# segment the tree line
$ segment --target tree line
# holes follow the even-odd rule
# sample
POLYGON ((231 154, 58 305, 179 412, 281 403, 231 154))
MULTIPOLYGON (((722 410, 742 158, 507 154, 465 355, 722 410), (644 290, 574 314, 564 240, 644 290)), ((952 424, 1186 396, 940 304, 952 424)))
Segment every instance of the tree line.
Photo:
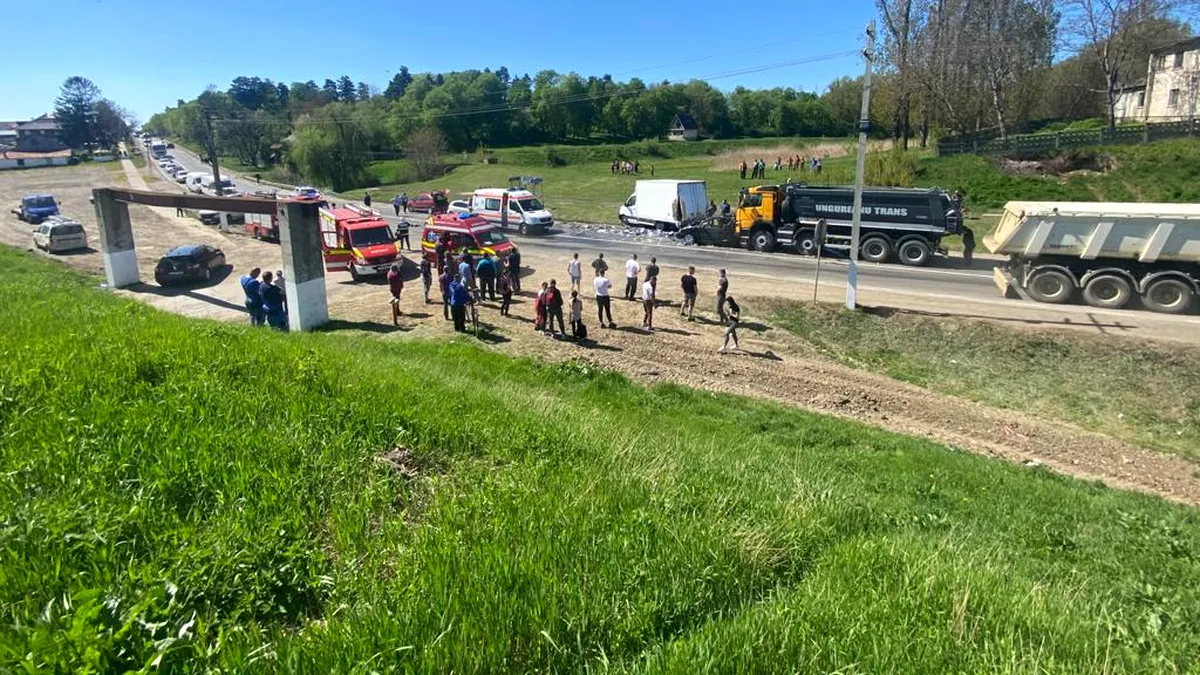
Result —
POLYGON ((55 101, 54 117, 60 127, 59 138, 62 143, 73 149, 90 150, 98 148, 116 148, 118 143, 129 138, 133 127, 136 123, 132 115, 110 100, 103 97, 101 90, 90 79, 73 75, 65 80, 55 101))

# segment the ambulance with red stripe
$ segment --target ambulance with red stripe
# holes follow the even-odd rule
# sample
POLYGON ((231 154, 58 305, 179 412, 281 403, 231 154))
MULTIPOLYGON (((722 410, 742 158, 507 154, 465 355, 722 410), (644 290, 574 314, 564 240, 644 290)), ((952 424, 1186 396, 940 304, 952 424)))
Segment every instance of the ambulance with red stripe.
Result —
POLYGON ((386 274, 392 264, 401 260, 400 250, 391 227, 378 211, 353 204, 345 204, 337 207, 320 209, 320 223, 324 261, 327 271, 349 271, 353 280, 358 281, 363 277, 386 274))
POLYGON ((499 261, 505 259, 518 248, 497 227, 481 216, 464 213, 443 213, 433 215, 428 218, 422 232, 421 244, 422 252, 436 270, 438 265, 437 246, 439 239, 444 237, 447 245, 447 256, 457 257, 465 251, 477 259, 485 253, 489 253, 499 261))

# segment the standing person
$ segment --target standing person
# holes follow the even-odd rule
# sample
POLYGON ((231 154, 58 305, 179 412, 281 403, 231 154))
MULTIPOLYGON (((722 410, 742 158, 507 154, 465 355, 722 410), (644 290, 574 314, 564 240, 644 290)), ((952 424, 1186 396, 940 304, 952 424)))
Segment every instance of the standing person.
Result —
POLYGON ((732 339, 735 350, 740 350, 740 347, 736 330, 740 321, 740 308, 734 298, 730 297, 725 301, 728 307, 727 316, 727 326, 722 347, 717 351, 722 354, 726 353, 730 339, 732 339))
POLYGON ((399 217, 401 210, 401 205, 400 196, 396 195, 392 201, 392 204, 394 208, 395 215, 399 217))
POLYGON ((599 253, 596 259, 592 260, 591 267, 596 277, 603 276, 609 269, 608 263, 604 259, 604 253, 599 253))
POLYGON ((581 285, 581 264, 578 253, 574 253, 572 259, 568 262, 567 269, 570 281, 572 291, 578 291, 581 285))
POLYGON ((364 205, 370 209, 372 201, 369 191, 364 193, 363 201, 364 205))
POLYGON ((496 279, 497 273, 495 264, 490 253, 485 252, 483 257, 479 261, 476 267, 476 273, 479 279, 480 291, 481 300, 486 292, 489 300, 495 301, 496 297, 496 279))
POLYGON ((402 211, 407 214, 408 211, 408 206, 409 198, 406 192, 402 192, 400 196, 400 200, 402 211))
POLYGON ((245 295, 245 306, 249 315, 251 325, 256 326, 264 325, 265 317, 262 310, 261 283, 259 277, 261 273, 261 268, 255 267, 247 274, 242 276, 239 281, 245 295))
POLYGON ((972 229, 964 225, 962 229, 963 258, 966 263, 970 264, 973 257, 973 251, 975 247, 975 241, 974 234, 972 229))
POLYGON ((637 292, 638 282, 638 276, 640 272, 640 265, 637 261, 637 254, 632 254, 631 258, 627 260, 625 264, 626 270, 626 280, 625 299, 631 301, 635 300, 637 292))
POLYGON ((275 330, 287 331, 287 317, 284 305, 284 295, 282 290, 273 283, 273 274, 269 271, 265 271, 262 276, 261 294, 262 298, 262 310, 267 324, 275 330))
POLYGON ((730 216, 731 212, 731 207, 727 199, 723 199, 720 208, 720 213, 722 217, 726 217, 730 216))
POLYGON ((509 269, 510 277, 510 282, 514 293, 520 293, 521 289, 520 276, 520 253, 518 249, 512 249, 506 260, 509 269))
POLYGON ((454 323, 454 331, 459 332, 466 332, 466 307, 474 302, 470 292, 459 275, 455 275, 449 286, 449 304, 454 323))
POLYGON ((445 261, 448 248, 448 237, 447 233, 443 232, 439 234, 435 244, 435 252, 437 259, 438 270, 439 274, 446 268, 445 261))
POLYGON ((404 286, 400 263, 393 263, 387 274, 387 280, 392 298, 391 303, 393 310, 394 324, 395 318, 402 314, 400 307, 401 294, 404 286))
POLYGON ((681 287, 683 294, 683 301, 681 305, 680 316, 686 316, 688 321, 692 321, 695 302, 697 295, 697 281, 694 275, 695 270, 694 266, 689 266, 687 272, 681 276, 681 287))
POLYGON ((176 216, 179 217, 183 217, 185 216, 185 212, 183 208, 184 207, 178 206, 176 208, 176 216))
POLYGON ((728 281, 725 269, 720 269, 718 282, 716 292, 716 309, 720 323, 726 323, 727 319, 725 312, 725 302, 728 289, 728 281))
POLYGON ((451 320, 450 305, 450 286, 454 277, 449 267, 444 267, 439 277, 439 286, 442 297, 444 320, 451 320))
POLYGON ((632 169, 634 174, 640 174, 640 164, 638 161, 634 161, 632 169))
POLYGON ((559 328, 559 335, 565 338, 566 332, 564 323, 563 308, 564 300, 560 289, 557 287, 555 279, 551 279, 543 297, 543 303, 546 309, 546 326, 549 333, 553 336, 555 335, 554 326, 555 319, 557 319, 559 328))
POLYGON ((746 179, 746 174, 747 166, 746 161, 742 160, 739 166, 740 177, 741 181, 746 179))
POLYGON ((277 270, 272 284, 277 287, 281 292, 284 305, 284 312, 286 313, 288 309, 286 297, 286 286, 283 271, 281 270, 277 270))
POLYGON ((572 337, 577 340, 586 337, 586 330, 583 326, 582 321, 582 310, 583 304, 580 298, 577 290, 571 290, 570 318, 572 329, 572 337))
POLYGON ((644 313, 643 320, 643 327, 647 330, 653 330, 653 315, 655 303, 657 277, 651 277, 643 284, 642 293, 642 297, 644 313))
POLYGON ((396 229, 397 247, 402 245, 405 250, 412 250, 410 242, 410 224, 406 218, 402 218, 397 224, 396 229))
POLYGON ((594 285, 598 316, 598 323, 601 328, 605 327, 606 325, 610 328, 615 328, 611 313, 611 301, 610 294, 612 285, 611 281, 605 275, 604 271, 599 271, 594 281, 594 285), (607 324, 604 322, 607 314, 607 324))
POLYGON ((539 332, 544 332, 546 328, 546 313, 545 298, 548 287, 547 282, 542 282, 541 287, 537 293, 534 301, 535 323, 535 330, 539 332))
POLYGON ((432 283, 432 265, 427 255, 421 254, 420 271, 422 279, 424 300, 425 305, 430 303, 430 294, 432 283))
POLYGON ((645 280, 648 281, 655 279, 659 276, 660 269, 656 262, 656 257, 652 257, 649 265, 645 269, 645 280))
POLYGON ((475 288, 473 269, 469 253, 464 253, 458 264, 457 274, 461 279, 462 283, 468 288, 473 289, 475 288))
POLYGON ((501 271, 498 282, 498 289, 500 293, 502 302, 500 309, 501 316, 510 316, 510 308, 512 296, 512 288, 510 275, 507 269, 501 271))
POLYGON ((816 160, 815 171, 817 176, 820 176, 823 166, 823 161, 819 156, 816 160))

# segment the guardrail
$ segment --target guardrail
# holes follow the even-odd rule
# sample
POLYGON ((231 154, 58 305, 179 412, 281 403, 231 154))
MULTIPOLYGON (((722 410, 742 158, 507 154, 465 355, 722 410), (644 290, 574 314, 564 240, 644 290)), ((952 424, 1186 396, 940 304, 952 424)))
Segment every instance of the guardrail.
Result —
POLYGON ((1136 144, 1181 137, 1200 136, 1200 120, 1179 121, 1121 125, 1111 132, 1107 128, 1084 130, 1067 130, 1055 132, 1009 135, 1005 138, 993 138, 985 140, 978 137, 969 139, 951 137, 938 142, 937 155, 976 154, 1029 153, 1078 147, 1119 144, 1136 144))

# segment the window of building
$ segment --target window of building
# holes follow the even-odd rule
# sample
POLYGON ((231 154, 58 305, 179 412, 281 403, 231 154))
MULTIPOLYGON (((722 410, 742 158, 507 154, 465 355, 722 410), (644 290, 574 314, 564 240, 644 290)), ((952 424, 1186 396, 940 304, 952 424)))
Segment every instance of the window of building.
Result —
POLYGON ((1180 93, 1179 89, 1175 88, 1170 90, 1168 94, 1168 106, 1174 107, 1178 105, 1179 101, 1180 93))
POLYGON ((1173 55, 1173 68, 1183 68, 1184 53, 1180 52, 1173 55))
POLYGON ((1165 56, 1159 55, 1154 57, 1152 64, 1153 70, 1162 70, 1165 66, 1165 56))
POLYGON ((1145 91, 1139 91, 1137 98, 1137 107, 1143 107, 1145 104, 1145 91))

